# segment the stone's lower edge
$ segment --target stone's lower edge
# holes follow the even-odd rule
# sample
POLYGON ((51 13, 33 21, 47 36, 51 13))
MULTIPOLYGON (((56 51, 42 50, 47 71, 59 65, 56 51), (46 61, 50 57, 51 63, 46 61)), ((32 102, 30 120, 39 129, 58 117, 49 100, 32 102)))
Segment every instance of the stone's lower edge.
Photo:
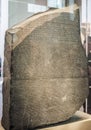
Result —
MULTIPOLYGON (((71 120, 69 120, 66 122, 61 123, 53 125, 52 125, 45 127, 38 128, 38 130, 74 130, 72 129, 81 130, 90 130, 91 126, 90 128, 91 124, 91 115, 88 114, 80 111, 78 111, 72 116, 71 120), (76 120, 73 119, 76 118, 76 120), (85 127, 86 125, 86 129, 85 127)), ((4 130, 6 129, 3 129, 1 125, 0 126, 0 130, 4 130)))
POLYGON ((88 94, 88 82, 87 78, 82 78, 70 79, 72 78, 66 79, 61 78, 59 79, 42 79, 22 80, 12 80, 11 88, 11 92, 10 113, 10 124, 13 129, 14 127, 14 130, 23 130, 25 128, 29 128, 29 129, 38 127, 39 126, 54 124, 59 122, 64 121, 68 119, 81 107, 85 100, 88 94))

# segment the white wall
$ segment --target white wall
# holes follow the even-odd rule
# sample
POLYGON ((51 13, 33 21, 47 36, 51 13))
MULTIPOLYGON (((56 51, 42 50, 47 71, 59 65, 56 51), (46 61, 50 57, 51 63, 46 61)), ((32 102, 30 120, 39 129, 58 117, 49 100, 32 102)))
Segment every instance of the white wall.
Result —
POLYGON ((82 0, 83 5, 82 6, 82 21, 83 23, 86 22, 86 21, 91 23, 91 0, 82 0))
MULTIPOLYGON (((5 32, 8 27, 8 0, 1 0, 0 3, 0 56, 2 60, 2 67, 3 65, 3 61, 4 57, 3 59, 4 55, 4 42, 5 32)), ((2 111, 2 79, 3 81, 2 77, 1 76, 0 81, 0 117, 1 119, 2 111)), ((2 72, 1 75, 2 76, 3 70, 2 72)))
POLYGON ((8 0, 1 0, 0 7, 0 13, 1 11, 0 16, 0 20, 1 18, 0 23, 0 56, 3 58, 4 42, 4 40, 5 32, 8 27, 8 0))

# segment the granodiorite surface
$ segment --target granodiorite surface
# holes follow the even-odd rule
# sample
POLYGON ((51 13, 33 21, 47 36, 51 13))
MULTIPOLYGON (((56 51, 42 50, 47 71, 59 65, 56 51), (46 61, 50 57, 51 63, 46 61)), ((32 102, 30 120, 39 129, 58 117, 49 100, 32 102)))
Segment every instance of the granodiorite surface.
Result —
MULTIPOLYGON (((73 13, 69 13, 63 10, 59 9, 55 9, 41 14, 36 15, 28 19, 24 22, 18 25, 7 31, 6 38, 6 58, 8 62, 7 67, 11 68, 11 81, 9 84, 10 76, 6 80, 4 84, 4 88, 5 92, 3 90, 4 96, 4 112, 9 114, 5 117, 5 113, 3 118, 3 126, 8 130, 10 126, 10 130, 25 130, 33 128, 44 125, 48 125, 66 120, 69 118, 80 108, 88 94, 87 66, 86 60, 85 53, 82 47, 80 39, 79 22, 79 13, 78 9, 74 9, 73 13), (8 100, 8 105, 5 101, 7 100, 5 93, 10 96, 10 103, 8 100), (5 88, 7 83, 8 88, 10 83, 10 94, 5 88), (9 121, 6 126, 4 122, 9 119, 9 121)), ((7 74, 5 69, 4 77, 7 74)), ((8 74, 9 70, 7 69, 8 74)))

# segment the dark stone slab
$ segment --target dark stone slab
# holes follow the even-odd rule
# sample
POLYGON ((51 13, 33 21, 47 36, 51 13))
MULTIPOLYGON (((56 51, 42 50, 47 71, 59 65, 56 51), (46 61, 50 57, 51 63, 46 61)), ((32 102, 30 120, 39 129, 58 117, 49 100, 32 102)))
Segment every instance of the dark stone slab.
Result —
MULTIPOLYGON (((14 27, 7 31, 6 40, 6 47, 7 43, 10 48, 10 55, 8 56, 6 51, 6 59, 9 63, 6 65, 8 66, 11 79, 11 81, 9 77, 9 83, 6 85, 3 85, 9 88, 3 91, 4 98, 4 111, 3 122, 5 122, 6 119, 10 121, 8 126, 3 123, 6 128, 6 130, 25 130, 34 128, 39 126, 46 125, 54 124, 58 122, 64 121, 70 118, 81 106, 84 102, 88 94, 88 90, 87 67, 87 63, 85 53, 81 44, 79 27, 79 11, 75 7, 73 13, 70 13, 65 10, 57 9, 53 10, 40 14, 34 16, 28 19, 24 22, 14 27), (7 108, 5 104, 7 97, 6 95, 10 96, 10 101, 7 108), (5 117, 5 113, 9 113, 7 117, 5 117), (8 94, 5 95, 5 91, 8 94), (9 90, 10 85, 10 92, 9 90)), ((7 76, 7 72, 5 68, 5 73, 7 76)), ((6 49, 7 51, 7 46, 6 49)))

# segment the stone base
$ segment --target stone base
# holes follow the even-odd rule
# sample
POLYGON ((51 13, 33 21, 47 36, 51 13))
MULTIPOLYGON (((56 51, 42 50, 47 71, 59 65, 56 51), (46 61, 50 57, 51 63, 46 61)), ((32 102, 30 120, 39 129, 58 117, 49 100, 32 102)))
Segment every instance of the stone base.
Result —
MULTIPOLYGON (((42 128, 41 130, 90 130, 91 128, 91 115, 84 113, 80 111, 79 111, 75 113, 72 118, 67 121, 60 124, 58 124, 55 126, 51 126, 44 128, 42 128)), ((0 130, 5 130, 1 125, 0 126, 0 130)), ((39 129, 39 130, 41 129, 40 128, 39 129)))

